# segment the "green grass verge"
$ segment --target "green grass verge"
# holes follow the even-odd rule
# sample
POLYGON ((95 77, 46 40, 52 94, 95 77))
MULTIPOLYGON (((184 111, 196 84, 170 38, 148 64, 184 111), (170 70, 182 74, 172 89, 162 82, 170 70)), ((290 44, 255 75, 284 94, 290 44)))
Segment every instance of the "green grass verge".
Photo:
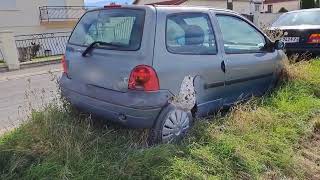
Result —
POLYGON ((45 61, 60 60, 62 57, 62 55, 58 55, 54 56, 43 57, 32 59, 33 62, 41 62, 45 61))
POLYGON ((33 59, 30 61, 22 62, 19 64, 31 64, 36 63, 47 62, 61 60, 62 56, 60 55, 56 56, 42 57, 33 59))
MULTIPOLYGON (((44 57, 32 59, 31 61, 23 62, 19 63, 23 65, 24 64, 30 64, 35 63, 48 62, 52 61, 61 60, 62 56, 60 55, 56 56, 54 56, 44 57)), ((0 67, 2 66, 6 66, 5 62, 3 62, 5 61, 0 59, 0 67)))
POLYGON ((0 66, 6 65, 5 64, 4 60, 0 59, 0 66))
POLYGON ((130 130, 116 127, 110 128, 98 128, 91 125, 88 119, 69 110, 52 104, 41 111, 33 112, 30 120, 14 131, 0 138, 0 179, 262 179, 299 178, 303 179, 305 174, 295 156, 299 141, 312 130, 312 119, 320 115, 320 60, 288 66, 289 73, 286 81, 272 93, 262 98, 258 98, 234 108, 224 116, 217 116, 208 120, 198 121, 195 125, 187 138, 179 144, 160 145, 153 147, 146 147, 145 142, 147 131, 130 130))

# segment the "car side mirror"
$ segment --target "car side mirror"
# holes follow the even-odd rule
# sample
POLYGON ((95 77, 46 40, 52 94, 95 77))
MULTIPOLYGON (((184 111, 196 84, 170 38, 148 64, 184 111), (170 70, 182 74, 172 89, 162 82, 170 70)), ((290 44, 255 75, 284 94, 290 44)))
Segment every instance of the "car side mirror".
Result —
POLYGON ((274 43, 274 48, 277 50, 283 50, 285 47, 285 43, 284 42, 280 40, 276 40, 274 43))

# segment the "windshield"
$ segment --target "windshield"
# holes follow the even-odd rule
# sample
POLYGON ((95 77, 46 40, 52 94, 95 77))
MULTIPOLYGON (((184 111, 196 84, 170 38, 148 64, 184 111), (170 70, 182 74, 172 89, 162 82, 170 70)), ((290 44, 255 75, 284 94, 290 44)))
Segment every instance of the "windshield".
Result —
POLYGON ((308 25, 320 25, 320 11, 301 11, 299 12, 295 12, 283 14, 284 15, 280 16, 278 20, 274 22, 273 27, 285 26, 289 26, 308 25))
POLYGON ((87 47, 94 42, 98 41, 116 45, 117 48, 109 46, 103 46, 103 48, 111 49, 115 50, 138 50, 140 47, 143 29, 144 19, 144 10, 124 9, 107 9, 103 10, 90 11, 83 16, 78 24, 74 30, 70 38, 69 43, 74 45, 85 46, 87 47))

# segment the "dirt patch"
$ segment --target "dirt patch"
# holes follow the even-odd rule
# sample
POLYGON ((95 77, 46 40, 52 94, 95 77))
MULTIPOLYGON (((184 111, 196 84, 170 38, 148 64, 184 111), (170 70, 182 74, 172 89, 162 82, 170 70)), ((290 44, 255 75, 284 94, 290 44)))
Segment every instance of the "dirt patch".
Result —
POLYGON ((315 180, 319 180, 320 178, 320 127, 319 129, 320 116, 316 117, 314 123, 313 131, 310 136, 302 140, 301 141, 298 153, 297 154, 297 159, 300 163, 300 167, 304 174, 307 179, 315 180))

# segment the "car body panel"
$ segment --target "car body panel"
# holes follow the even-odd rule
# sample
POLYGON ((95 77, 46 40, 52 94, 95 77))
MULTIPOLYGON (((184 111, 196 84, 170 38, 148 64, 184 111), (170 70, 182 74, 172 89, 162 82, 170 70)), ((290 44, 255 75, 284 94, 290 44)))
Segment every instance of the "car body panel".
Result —
MULTIPOLYGON (((225 63, 226 69, 225 77, 226 79, 225 85, 226 85, 225 91, 226 95, 225 94, 224 104, 232 104, 238 101, 249 98, 252 96, 259 96, 263 94, 268 89, 270 84, 274 79, 274 75, 276 62, 280 57, 277 51, 268 51, 266 50, 257 52, 237 53, 226 53, 222 48, 223 54, 223 59, 225 63)), ((263 35, 266 41, 270 41, 266 35, 257 28, 249 21, 244 17, 240 16, 233 12, 218 11, 214 14, 238 18, 250 25, 263 35)), ((221 46, 223 46, 223 41, 220 40, 221 46)), ((217 32, 222 36, 221 30, 217 32)))
POLYGON ((61 78, 59 82, 63 96, 74 106, 85 112, 91 113, 97 116, 102 117, 111 121, 118 122, 129 127, 150 128, 153 124, 163 107, 167 105, 168 98, 173 96, 167 91, 151 92, 147 93, 138 91, 121 92, 108 89, 103 89, 81 83, 74 79, 71 79, 64 74, 61 78))
MULTIPOLYGON (((94 48, 91 53, 85 57, 82 56, 82 52, 87 48, 85 47, 78 46, 68 43, 65 55, 69 70, 68 74, 70 78, 74 79, 82 83, 89 84, 99 87, 124 92, 128 90, 128 79, 133 68, 141 64, 152 65, 153 53, 155 25, 155 9, 152 7, 147 7, 143 8, 139 7, 135 7, 132 9, 139 9, 145 11, 145 22, 146 26, 143 27, 143 34, 140 49, 133 51, 128 51, 112 50, 101 48, 94 48)), ((88 13, 96 11, 108 11, 108 9, 99 9, 86 12, 88 13)))
MULTIPOLYGON (((163 20, 157 22, 157 32, 156 37, 155 54, 153 66, 158 74, 161 88, 170 90, 174 94, 178 94, 180 89, 181 83, 185 76, 191 76, 195 77, 195 87, 197 94, 196 95, 199 113, 202 115, 207 113, 206 110, 202 110, 201 107, 203 104, 203 108, 213 110, 221 106, 224 92, 224 85, 225 77, 224 73, 221 69, 222 56, 221 52, 215 55, 191 55, 170 53, 166 47, 166 39, 163 34, 166 34, 166 19, 168 15, 182 13, 180 12, 189 13, 209 13, 209 10, 197 9, 190 9, 186 12, 180 8, 172 8, 160 7, 156 17, 163 20)), ((211 18, 211 23, 214 23, 211 18)), ((214 24, 213 27, 217 27, 214 24)), ((218 29, 212 29, 215 31, 218 29)))

